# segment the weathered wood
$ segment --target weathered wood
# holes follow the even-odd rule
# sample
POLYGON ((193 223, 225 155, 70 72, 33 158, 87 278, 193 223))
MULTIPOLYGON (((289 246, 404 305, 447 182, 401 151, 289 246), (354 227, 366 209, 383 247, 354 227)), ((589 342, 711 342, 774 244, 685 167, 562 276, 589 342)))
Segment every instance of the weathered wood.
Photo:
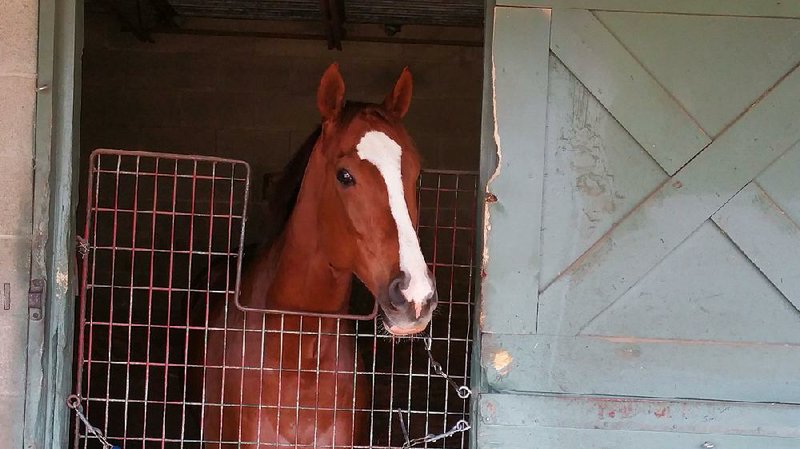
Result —
POLYGON ((485 332, 529 332, 535 330, 536 319, 528 319, 538 300, 540 261, 539 253, 547 96, 550 20, 548 11, 535 9, 497 8, 495 12, 494 32, 492 47, 492 75, 494 118, 494 133, 499 166, 488 181, 484 227, 486 231, 484 240, 483 271, 486 276, 482 285, 481 329, 485 332))
POLYGON ((729 342, 787 343, 800 344, 800 314, 741 251, 712 221, 706 221, 680 245, 670 253, 618 300, 583 329, 582 335, 691 340, 713 340, 729 342))
POLYGON ((800 223, 800 178, 800 141, 791 149, 756 178, 758 184, 793 222, 800 223))
POLYGON ((772 283, 796 308, 800 311, 800 271, 796 265, 789 262, 800 257, 800 228, 797 223, 793 222, 757 183, 750 183, 714 214, 713 219, 717 224, 772 283))
POLYGON ((596 12, 595 16, 633 56, 675 99, 698 123, 709 136, 716 136, 740 115, 783 75, 800 61, 800 20, 796 20, 718 16, 705 16, 678 14, 652 14, 609 12, 596 12))
MULTIPOLYGON (((486 81, 492 79, 492 59, 488 54, 484 57, 483 66, 483 74, 481 122, 481 146, 478 196, 485 194, 484 189, 497 166, 497 157, 496 144, 494 140, 493 91, 492 84, 486 81)), ((488 388, 479 363, 470 363, 470 387, 475 398, 488 388)), ((493 49, 494 21, 494 6, 488 1, 485 6, 484 49, 493 49)), ((475 239, 475 260, 483 264, 485 232, 476 232, 475 239)), ((478 200, 475 205, 476 209, 476 223, 485 223, 486 208, 484 201, 478 200)), ((469 432, 469 449, 478 449, 476 434, 479 424, 474 423, 469 432)), ((480 344, 473 344, 469 360, 479 360, 482 348, 480 344)), ((480 325, 472 325, 472 342, 479 342, 482 330, 480 325)), ((477 317, 483 314, 484 303, 480 298, 475 303, 473 317, 477 317)), ((474 292, 480 292, 483 280, 482 276, 475 276, 474 283, 474 292)), ((477 401, 471 399, 469 408, 472 416, 477 416, 477 401)))
POLYGON ((70 416, 64 401, 72 390, 73 342, 76 273, 75 262, 75 232, 74 209, 77 202, 77 174, 79 146, 80 85, 82 37, 82 2, 48 0, 40 2, 38 82, 50 86, 47 90, 40 92, 37 99, 34 200, 35 204, 33 268, 32 275, 46 277, 43 320, 29 324, 26 404, 24 419, 24 448, 54 449, 68 447, 70 416))
POLYGON ((552 39, 551 48, 559 58, 658 163, 670 176, 710 142, 709 138, 673 98, 664 89, 589 11, 557 9, 553 11, 552 39))
POLYGON ((640 339, 625 337, 560 337, 541 335, 494 335, 483 335, 481 362, 491 388, 498 392, 550 392, 589 395, 616 395, 665 398, 673 397, 736 401, 800 403, 800 384, 797 380, 797 368, 800 364, 800 346, 787 344, 735 343, 709 341, 640 339))
POLYGON ((547 140, 545 160, 545 180, 542 219, 541 242, 542 265, 540 285, 547 285, 662 183, 668 177, 652 158, 556 57, 551 57, 550 65, 547 122, 547 140))
POLYGON ((576 429, 488 426, 482 426, 478 433, 478 444, 481 449, 539 449, 543 448, 618 449, 659 449, 694 448, 749 449, 759 448, 778 449, 800 449, 800 438, 761 437, 709 434, 704 435, 667 432, 643 432, 614 431, 598 429, 576 429))
POLYGON ((788 150, 800 137, 797 119, 800 114, 800 71, 796 68, 733 125, 599 241, 548 287, 540 296, 538 331, 545 334, 574 335, 617 299, 760 172, 788 150))
POLYGON ((546 427, 583 429, 601 428, 607 430, 695 433, 730 435, 767 436, 789 438, 800 438, 800 405, 683 400, 659 400, 639 398, 620 398, 561 395, 520 395, 486 394, 481 396, 479 405, 480 421, 486 425, 509 426, 546 427))
POLYGON ((800 17, 800 2, 793 0, 728 0, 720 1, 706 0, 702 1, 690 0, 650 1, 634 0, 497 0, 497 6, 565 9, 586 9, 608 11, 623 11, 657 13, 666 13, 760 17, 800 17))

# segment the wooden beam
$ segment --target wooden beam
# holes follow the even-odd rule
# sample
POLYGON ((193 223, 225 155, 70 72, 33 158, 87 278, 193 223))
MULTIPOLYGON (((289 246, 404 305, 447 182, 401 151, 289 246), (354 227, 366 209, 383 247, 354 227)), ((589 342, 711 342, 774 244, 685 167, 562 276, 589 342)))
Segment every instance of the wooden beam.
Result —
POLYGON ((343 27, 344 5, 344 0, 320 0, 321 11, 324 31, 328 42, 328 48, 333 49, 342 50, 343 27))
POLYGON ((533 395, 498 394, 483 394, 479 400, 479 411, 482 424, 500 426, 525 426, 543 428, 593 429, 599 426, 606 430, 625 431, 638 431, 771 437, 800 438, 800 406, 787 404, 770 404, 739 402, 667 399, 539 394, 533 395))
POLYGON ((481 362, 490 390, 500 393, 534 393, 547 392, 576 395, 600 395, 758 402, 800 403, 800 385, 797 381, 797 368, 800 364, 800 345, 785 343, 760 343, 588 336, 568 337, 541 335, 519 335, 483 334, 481 342, 481 362))
POLYGON ((751 182, 711 217, 714 221, 748 258, 795 307, 800 311, 800 274, 796 270, 796 266, 786 263, 796 258, 800 251, 800 229, 756 182, 751 182))
POLYGON ((554 10, 550 48, 564 64, 587 88, 669 175, 672 175, 712 141, 670 94, 655 80, 623 46, 588 10, 554 10))
POLYGON ((511 8, 496 8, 492 49, 492 79, 494 138, 499 164, 487 182, 487 195, 484 216, 484 241, 481 325, 482 332, 535 333, 536 317, 528 318, 536 309, 539 288, 541 215, 546 134, 550 17, 546 10, 511 8))
POLYGON ((153 9, 155 10, 159 18, 167 27, 174 28, 178 28, 179 26, 175 19, 178 14, 172 6, 167 0, 148 0, 153 9))
POLYGON ((762 171, 793 146, 800 136, 800 129, 796 125, 796 118, 800 112, 800 68, 796 67, 780 81, 742 117, 619 223, 548 286, 540 295, 538 332, 546 334, 576 335, 627 291, 650 270, 762 171))
POLYGON ((137 18, 132 17, 128 14, 118 5, 116 0, 102 0, 117 17, 124 29, 133 33, 140 41, 153 43, 154 41, 150 35, 141 25, 141 21, 137 18))

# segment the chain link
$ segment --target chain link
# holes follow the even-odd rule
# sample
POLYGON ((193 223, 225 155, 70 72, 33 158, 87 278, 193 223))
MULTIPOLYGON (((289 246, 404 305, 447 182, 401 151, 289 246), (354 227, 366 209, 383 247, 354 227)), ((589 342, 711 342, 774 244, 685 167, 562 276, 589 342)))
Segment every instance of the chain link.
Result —
POLYGON ((464 385, 460 386, 445 373, 442 366, 434 357, 431 351, 432 343, 432 338, 428 336, 423 338, 423 340, 430 364, 435 373, 447 381, 461 399, 466 399, 470 397, 472 393, 470 388, 464 385))
POLYGON ((416 446, 437 441, 454 435, 460 433, 465 432, 471 429, 470 425, 467 421, 462 419, 457 422, 450 430, 441 434, 430 434, 424 437, 411 439, 407 439, 405 444, 402 447, 402 449, 409 449, 416 446))
POLYGON ((81 400, 79 396, 75 395, 70 395, 67 399, 67 406, 75 412, 77 417, 83 422, 88 432, 94 435, 98 439, 105 449, 121 449, 118 447, 108 442, 103 433, 99 428, 93 426, 83 412, 83 408, 81 404, 81 400))

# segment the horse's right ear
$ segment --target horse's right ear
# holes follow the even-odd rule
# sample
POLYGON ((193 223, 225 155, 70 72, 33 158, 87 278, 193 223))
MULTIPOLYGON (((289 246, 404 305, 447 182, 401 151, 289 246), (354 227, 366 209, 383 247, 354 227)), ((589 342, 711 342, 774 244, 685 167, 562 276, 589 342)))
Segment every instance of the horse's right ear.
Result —
POLYGON ((338 69, 338 63, 333 63, 328 68, 323 75, 321 79, 317 95, 317 105, 322 117, 323 121, 327 121, 336 118, 341 110, 344 102, 344 95, 345 89, 344 82, 338 69))

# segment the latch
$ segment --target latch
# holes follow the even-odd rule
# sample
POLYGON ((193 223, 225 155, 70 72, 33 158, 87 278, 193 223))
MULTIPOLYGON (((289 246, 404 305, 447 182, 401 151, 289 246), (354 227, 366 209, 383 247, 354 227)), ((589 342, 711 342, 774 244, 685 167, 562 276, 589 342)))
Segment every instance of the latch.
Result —
POLYGON ((29 318, 34 321, 38 321, 42 319, 42 307, 45 285, 44 279, 33 279, 31 282, 28 297, 29 318))

